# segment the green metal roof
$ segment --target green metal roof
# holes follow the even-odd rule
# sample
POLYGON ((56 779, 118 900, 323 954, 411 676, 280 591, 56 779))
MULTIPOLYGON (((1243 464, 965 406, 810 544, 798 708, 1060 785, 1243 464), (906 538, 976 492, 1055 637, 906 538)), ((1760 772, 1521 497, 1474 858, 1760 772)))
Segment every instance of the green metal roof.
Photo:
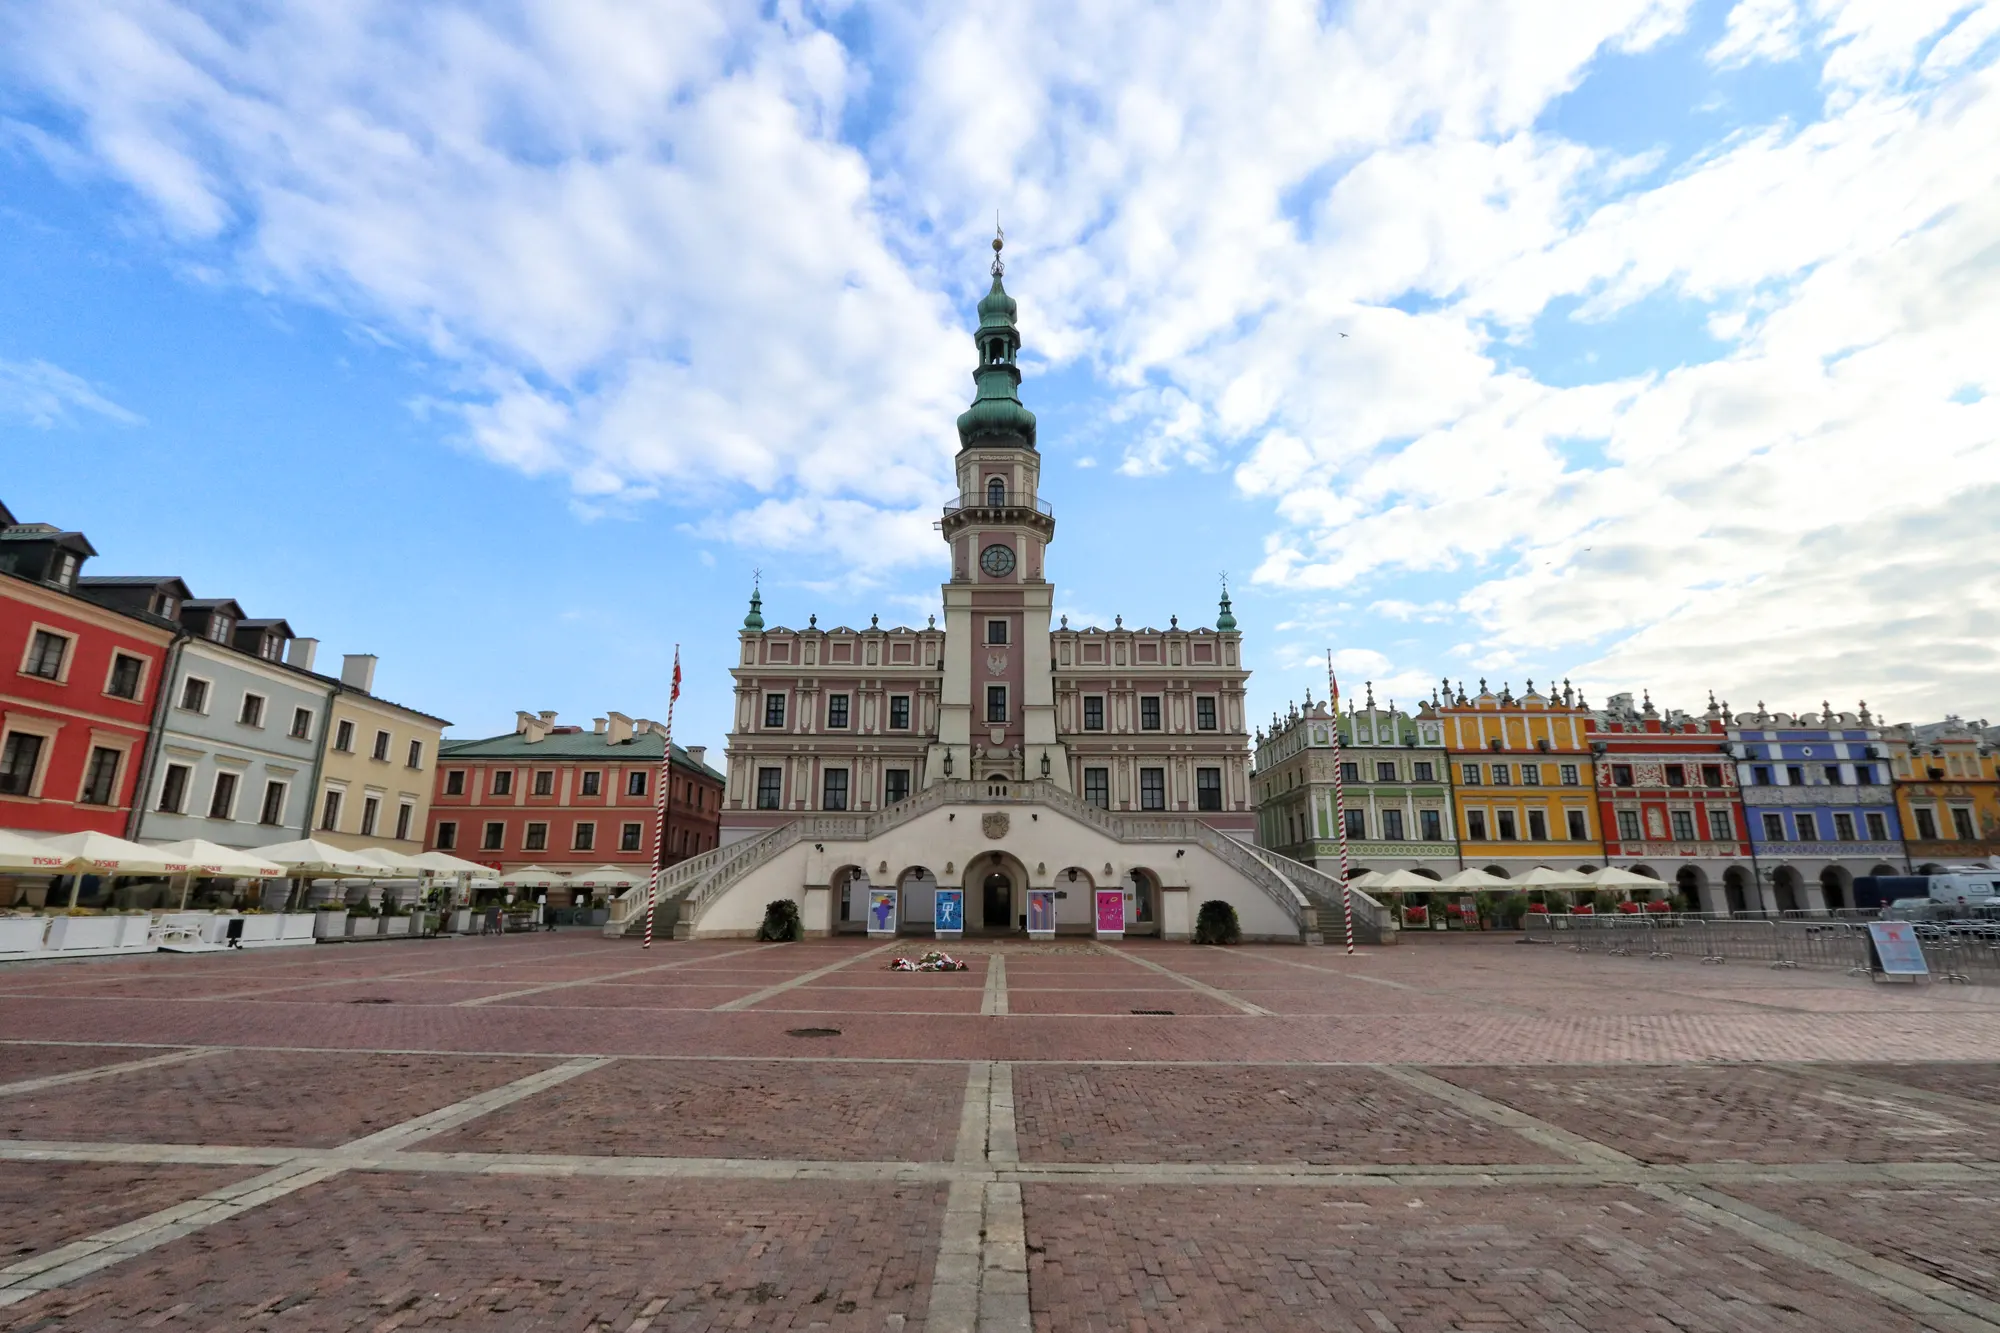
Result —
MULTIPOLYGON (((665 738, 655 732, 638 735, 617 744, 608 744, 603 734, 586 731, 550 734, 532 743, 520 732, 483 739, 444 740, 439 747, 439 761, 458 759, 512 759, 526 761, 595 761, 605 763, 659 762, 665 738)), ((725 776, 705 763, 695 762, 679 744, 674 745, 673 765, 723 781, 725 776)))

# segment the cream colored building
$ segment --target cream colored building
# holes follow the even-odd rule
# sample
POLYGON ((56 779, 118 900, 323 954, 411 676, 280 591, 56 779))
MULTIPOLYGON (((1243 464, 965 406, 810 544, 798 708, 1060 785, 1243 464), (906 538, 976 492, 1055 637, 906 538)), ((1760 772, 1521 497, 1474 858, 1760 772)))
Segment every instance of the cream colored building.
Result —
POLYGON ((377 658, 366 654, 345 656, 324 734, 310 836, 344 847, 384 847, 410 855, 423 851, 434 784, 434 772, 445 720, 377 697, 371 693, 377 658))

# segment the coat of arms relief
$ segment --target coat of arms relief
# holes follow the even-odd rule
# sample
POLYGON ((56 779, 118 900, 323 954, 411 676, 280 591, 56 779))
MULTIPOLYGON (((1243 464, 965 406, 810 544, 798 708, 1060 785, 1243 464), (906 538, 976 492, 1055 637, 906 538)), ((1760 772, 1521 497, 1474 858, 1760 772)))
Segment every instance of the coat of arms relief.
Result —
POLYGON ((988 839, 997 840, 1004 838, 1010 828, 1010 816, 1001 812, 985 813, 982 818, 982 831, 988 839))

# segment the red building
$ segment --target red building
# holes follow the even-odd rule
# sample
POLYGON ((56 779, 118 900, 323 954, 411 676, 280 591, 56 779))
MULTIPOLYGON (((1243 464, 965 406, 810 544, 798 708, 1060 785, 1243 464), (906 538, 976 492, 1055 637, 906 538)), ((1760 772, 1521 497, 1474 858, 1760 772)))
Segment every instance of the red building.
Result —
POLYGON ((657 837, 656 788, 665 738, 661 725, 615 713, 595 720, 595 730, 555 725, 555 712, 518 713, 515 733, 479 740, 446 740, 440 747, 435 794, 431 805, 428 847, 507 871, 534 864, 557 870, 612 865, 643 871, 655 860, 666 866, 717 847, 723 776, 703 763, 704 749, 674 746, 665 845, 657 837))
POLYGON ((97 831, 127 837, 158 695, 177 628, 157 616, 126 614, 97 605, 79 595, 79 570, 95 552, 84 536, 45 524, 18 524, 0 507, 0 717, 0 827, 39 832, 97 831))
POLYGON ((1648 699, 1636 709, 1629 693, 1612 696, 1607 707, 1594 713, 1585 729, 1595 760, 1601 834, 1607 861, 1655 877, 1685 895, 1694 910, 1729 911, 1725 887, 1748 874, 1752 866, 1748 832, 1721 712, 1713 703, 1702 718, 1671 710, 1664 718, 1648 699))

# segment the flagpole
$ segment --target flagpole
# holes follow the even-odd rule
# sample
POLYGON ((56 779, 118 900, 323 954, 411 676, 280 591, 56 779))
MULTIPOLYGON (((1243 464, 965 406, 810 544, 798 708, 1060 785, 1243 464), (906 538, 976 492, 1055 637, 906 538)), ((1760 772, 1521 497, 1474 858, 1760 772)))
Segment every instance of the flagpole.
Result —
POLYGON ((1344 809, 1344 791, 1338 690, 1330 647, 1327 652, 1330 699, 1333 713, 1332 737, 1336 817, 1336 824, 1339 840, 1345 935, 1345 952, 1350 955, 1355 954, 1352 891, 1349 875, 1349 848, 1344 809))
POLYGON ((667 851, 668 804, 670 787, 673 720, 675 705, 680 691, 681 673, 678 642, 675 646, 673 672, 661 765, 657 779, 655 835, 655 845, 649 881, 643 948, 650 949, 654 931, 654 920, 661 866, 667 851))

